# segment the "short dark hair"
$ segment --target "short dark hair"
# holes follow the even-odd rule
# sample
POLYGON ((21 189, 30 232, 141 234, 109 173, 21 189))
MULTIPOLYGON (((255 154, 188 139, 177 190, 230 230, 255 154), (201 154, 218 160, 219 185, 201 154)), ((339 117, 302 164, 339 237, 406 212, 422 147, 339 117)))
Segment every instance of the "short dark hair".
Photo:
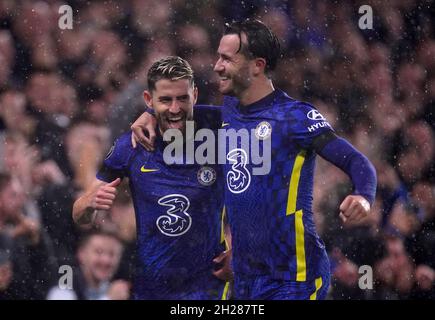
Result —
POLYGON ((181 79, 188 79, 193 87, 194 85, 194 73, 189 63, 185 60, 178 56, 168 56, 157 61, 153 63, 148 72, 147 78, 148 84, 148 90, 151 91, 155 90, 155 86, 156 82, 162 79, 168 79, 173 81, 181 79))
POLYGON ((264 23, 259 20, 245 19, 247 20, 227 23, 225 25, 224 35, 233 34, 237 34, 240 40, 239 50, 238 51, 250 59, 257 58, 264 58, 266 61, 266 65, 265 72, 268 73, 274 70, 281 55, 281 47, 277 37, 264 23), (242 43, 242 33, 246 34, 247 44, 242 43))

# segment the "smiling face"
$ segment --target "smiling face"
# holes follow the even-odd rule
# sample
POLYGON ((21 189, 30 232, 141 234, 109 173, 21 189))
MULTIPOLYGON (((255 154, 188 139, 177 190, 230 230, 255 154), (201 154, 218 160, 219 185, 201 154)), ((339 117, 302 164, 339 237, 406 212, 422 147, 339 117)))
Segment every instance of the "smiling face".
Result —
POLYGON ((93 235, 84 246, 81 247, 78 252, 78 258, 82 269, 88 281, 95 285, 99 285, 102 282, 111 280, 118 268, 122 254, 122 244, 116 239, 112 237, 104 235, 93 235))
POLYGON ((158 123, 160 129, 163 133, 168 129, 176 129, 181 130, 184 134, 186 126, 186 121, 193 120, 193 106, 197 100, 198 90, 189 79, 180 79, 176 80, 162 79, 155 82, 155 89, 151 91, 145 91, 144 96, 146 103, 155 110, 158 123))
POLYGON ((253 60, 248 60, 246 56, 239 51, 240 41, 238 34, 229 34, 223 36, 221 39, 218 50, 219 58, 215 65, 214 70, 219 75, 219 90, 222 94, 240 97, 242 93, 248 89, 251 85, 253 77, 252 72, 253 60))

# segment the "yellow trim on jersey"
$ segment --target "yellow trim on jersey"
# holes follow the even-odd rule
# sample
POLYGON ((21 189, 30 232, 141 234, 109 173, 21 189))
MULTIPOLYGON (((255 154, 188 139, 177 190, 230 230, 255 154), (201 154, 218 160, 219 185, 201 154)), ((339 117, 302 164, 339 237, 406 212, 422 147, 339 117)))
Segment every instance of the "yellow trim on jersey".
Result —
POLYGON ((221 213, 221 232, 220 243, 223 243, 225 240, 226 247, 228 244, 226 243, 225 232, 225 220, 226 210, 225 206, 224 206, 221 213))
MULTIPOLYGON (((225 243, 225 250, 229 250, 229 244, 226 237, 225 236, 225 225, 226 211, 226 207, 224 206, 221 213, 221 231, 220 244, 225 243)), ((221 300, 228 300, 228 296, 230 287, 230 283, 228 280, 225 284, 221 297, 221 300)))
POLYGON ((303 211, 296 208, 298 194, 298 190, 301 172, 305 160, 306 150, 302 150, 296 157, 293 167, 292 172, 290 179, 289 189, 286 213, 287 217, 289 215, 295 214, 295 233, 296 255, 296 281, 306 281, 306 268, 305 245, 304 232, 303 215, 303 211))
POLYGON ((310 296, 310 300, 316 300, 317 298, 317 294, 318 290, 322 287, 323 282, 321 277, 320 277, 315 280, 315 292, 310 296))
POLYGON ((304 236, 303 212, 303 211, 298 209, 295 214, 295 225, 296 247, 296 266, 297 268, 296 281, 306 281, 306 264, 304 236))
POLYGON ((293 167, 291 176, 290 180, 288 197, 286 215, 290 215, 296 212, 296 206, 300 176, 303 164, 304 164, 306 152, 303 149, 296 157, 293 167))
POLYGON ((221 298, 221 300, 228 300, 228 293, 230 285, 230 283, 228 280, 225 284, 225 285, 221 298))

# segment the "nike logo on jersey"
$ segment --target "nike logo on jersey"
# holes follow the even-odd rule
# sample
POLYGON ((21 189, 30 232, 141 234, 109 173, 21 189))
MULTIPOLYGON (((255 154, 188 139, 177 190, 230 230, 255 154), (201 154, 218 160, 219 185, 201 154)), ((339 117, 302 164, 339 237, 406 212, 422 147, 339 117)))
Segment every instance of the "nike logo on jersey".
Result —
POLYGON ((158 169, 148 169, 144 167, 146 166, 142 166, 140 170, 140 171, 145 173, 158 171, 158 169))
POLYGON ((229 125, 230 124, 223 121, 221 127, 224 127, 229 125))

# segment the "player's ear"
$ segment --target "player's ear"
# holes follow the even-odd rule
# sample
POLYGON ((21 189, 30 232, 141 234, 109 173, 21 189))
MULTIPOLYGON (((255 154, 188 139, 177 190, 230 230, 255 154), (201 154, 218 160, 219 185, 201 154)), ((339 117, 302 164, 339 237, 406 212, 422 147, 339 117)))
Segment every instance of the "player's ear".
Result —
POLYGON ((144 98, 144 100, 147 106, 152 108, 153 107, 152 102, 152 96, 150 92, 146 90, 145 90, 143 94, 144 98))
POLYGON ((254 75, 258 75, 265 72, 266 62, 267 61, 263 58, 258 58, 254 59, 254 75))

